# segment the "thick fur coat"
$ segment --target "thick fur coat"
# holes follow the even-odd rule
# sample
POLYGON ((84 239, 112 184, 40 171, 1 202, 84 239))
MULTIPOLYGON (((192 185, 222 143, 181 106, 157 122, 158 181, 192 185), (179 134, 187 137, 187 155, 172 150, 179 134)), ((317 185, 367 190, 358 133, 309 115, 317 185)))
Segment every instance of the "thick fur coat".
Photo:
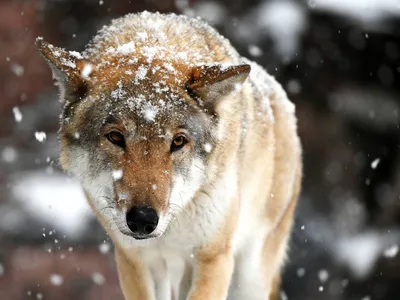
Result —
POLYGON ((275 299, 279 292, 280 272, 285 259, 302 173, 300 141, 297 134, 295 110, 281 86, 258 65, 239 55, 229 42, 201 20, 171 14, 167 15, 144 12, 117 19, 100 31, 82 53, 66 50, 53 46, 38 38, 37 46, 49 64, 59 85, 63 107, 59 135, 62 148, 60 161, 63 168, 81 181, 90 205, 115 244, 115 253, 122 290, 127 300, 212 300, 275 299), (129 211, 136 207, 150 209, 157 221, 139 233, 135 221, 129 222, 129 211))

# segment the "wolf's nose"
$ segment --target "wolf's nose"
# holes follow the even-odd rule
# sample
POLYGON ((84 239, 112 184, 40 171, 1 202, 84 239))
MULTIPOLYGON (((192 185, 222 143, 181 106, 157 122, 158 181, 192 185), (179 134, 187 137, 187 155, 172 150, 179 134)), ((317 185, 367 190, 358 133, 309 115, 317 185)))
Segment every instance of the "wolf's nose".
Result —
POLYGON ((139 235, 146 235, 152 233, 156 228, 159 220, 158 216, 156 212, 153 208, 149 207, 133 207, 128 211, 126 216, 127 224, 129 228, 134 234, 139 235))

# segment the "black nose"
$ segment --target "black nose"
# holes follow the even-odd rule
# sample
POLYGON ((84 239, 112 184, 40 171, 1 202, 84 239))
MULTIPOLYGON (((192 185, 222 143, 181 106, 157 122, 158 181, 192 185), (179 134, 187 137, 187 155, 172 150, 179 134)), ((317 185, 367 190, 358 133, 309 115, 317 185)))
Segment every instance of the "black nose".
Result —
POLYGON ((126 216, 127 224, 129 228, 134 234, 139 235, 146 235, 152 233, 156 228, 159 220, 158 216, 156 212, 153 208, 149 207, 133 207, 128 211, 126 216))

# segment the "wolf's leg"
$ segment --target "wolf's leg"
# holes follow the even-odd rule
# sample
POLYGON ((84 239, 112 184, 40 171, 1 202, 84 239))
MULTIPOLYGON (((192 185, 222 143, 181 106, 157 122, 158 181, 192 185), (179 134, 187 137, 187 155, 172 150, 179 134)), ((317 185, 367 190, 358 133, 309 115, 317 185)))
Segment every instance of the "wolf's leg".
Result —
POLYGON ((207 299, 220 300, 225 300, 227 297, 229 285, 233 271, 234 263, 233 254, 231 250, 229 250, 224 252, 211 255, 204 255, 200 253, 197 258, 197 262, 195 266, 193 284, 188 296, 187 300, 203 300, 207 299))
POLYGON ((172 294, 171 281, 175 278, 171 278, 164 261, 161 259, 157 260, 156 259, 156 264, 155 266, 153 265, 151 273, 153 280, 154 284, 155 298, 158 300, 172 300, 172 294))
POLYGON ((293 190, 293 194, 290 202, 283 215, 272 232, 271 231, 265 240, 263 252, 263 262, 265 278, 267 285, 267 289, 269 296, 268 300, 274 300, 279 299, 280 289, 281 270, 285 260, 293 222, 294 218, 295 210, 300 191, 301 179, 301 173, 297 172, 293 190))
POLYGON ((232 281, 228 298, 228 300, 279 300, 280 290, 280 274, 278 274, 272 282, 272 286, 268 289, 264 285, 265 281, 262 275, 258 274, 257 269, 254 269, 252 273, 247 273, 247 276, 240 276, 239 279, 236 275, 234 280, 232 281))
POLYGON ((115 254, 121 287, 126 300, 155 300, 154 289, 154 284, 152 281, 151 276, 145 266, 141 262, 141 261, 133 256, 128 259, 124 253, 116 247, 115 250, 115 254))
POLYGON ((272 231, 266 239, 259 238, 252 243, 246 245, 246 249, 237 255, 235 266, 235 272, 230 289, 229 300, 276 300, 279 295, 280 272, 285 258, 287 245, 290 233, 290 225, 285 223, 280 223, 281 226, 272 231))
POLYGON ((276 274, 278 275, 273 279, 271 291, 269 300, 279 300, 280 294, 280 290, 281 276, 280 274, 276 274))
POLYGON ((282 216, 273 223, 276 224, 266 237, 254 237, 253 242, 246 244, 245 249, 237 255, 235 265, 235 271, 230 290, 229 300, 275 300, 279 298, 281 271, 286 255, 287 246, 290 236, 294 215, 296 205, 300 190, 300 174, 297 174, 295 180, 291 199, 282 216))
POLYGON ((280 223, 278 228, 271 232, 265 241, 262 260, 262 265, 264 268, 264 279, 266 283, 266 296, 262 299, 269 300, 278 300, 280 292, 281 270, 284 264, 286 257, 287 247, 290 236, 292 219, 295 204, 293 208, 289 207, 288 210, 280 223))
MULTIPOLYGON (((185 300, 187 294, 190 288, 191 272, 190 265, 186 263, 184 257, 180 257, 179 254, 171 254, 166 251, 159 250, 163 253, 159 257, 152 255, 150 259, 148 257, 147 259, 151 274, 154 281, 156 300, 185 300)), ((144 250, 147 253, 148 255, 148 251, 144 250)))
POLYGON ((245 248, 235 256, 235 269, 230 288, 228 300, 266 300, 267 298, 266 284, 263 269, 264 265, 263 264, 262 254, 264 241, 262 237, 254 237, 253 241, 246 244, 245 248))

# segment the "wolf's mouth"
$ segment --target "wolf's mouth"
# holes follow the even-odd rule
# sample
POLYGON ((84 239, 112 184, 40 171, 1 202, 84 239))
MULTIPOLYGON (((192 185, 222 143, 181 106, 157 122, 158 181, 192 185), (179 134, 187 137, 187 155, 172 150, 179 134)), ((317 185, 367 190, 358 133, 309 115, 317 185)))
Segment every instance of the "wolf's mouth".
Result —
POLYGON ((156 236, 132 236, 137 240, 143 240, 153 238, 156 236))
POLYGON ((120 231, 122 234, 127 236, 136 240, 147 240, 156 238, 160 236, 161 235, 156 234, 142 235, 136 235, 131 232, 121 229, 120 230, 120 231))

